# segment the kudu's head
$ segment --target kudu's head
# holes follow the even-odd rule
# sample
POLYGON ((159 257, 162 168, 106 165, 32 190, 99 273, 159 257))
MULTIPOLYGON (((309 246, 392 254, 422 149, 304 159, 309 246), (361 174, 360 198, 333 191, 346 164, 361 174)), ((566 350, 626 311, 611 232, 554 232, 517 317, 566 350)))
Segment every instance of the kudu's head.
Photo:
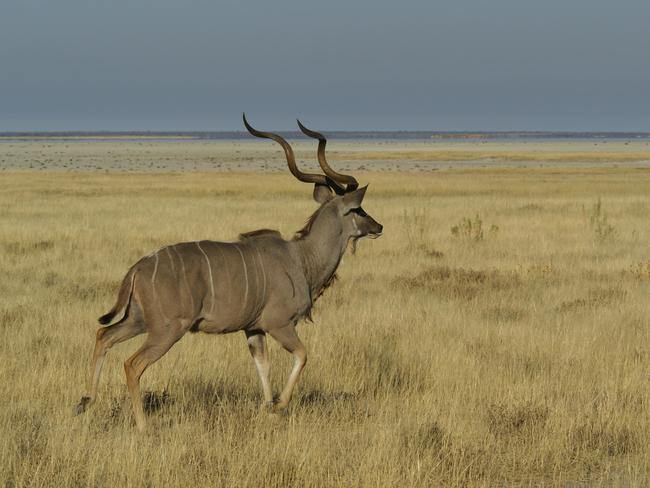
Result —
POLYGON ((365 237, 376 238, 382 234, 383 226, 376 221, 364 211, 361 205, 368 186, 360 188, 357 181, 354 177, 336 172, 328 164, 325 155, 326 138, 321 134, 308 129, 298 121, 298 125, 303 133, 308 136, 319 140, 317 155, 319 164, 325 175, 317 174, 303 173, 297 167, 293 150, 286 140, 277 134, 259 131, 250 126, 244 114, 243 120, 248 132, 257 137, 272 139, 280 144, 284 150, 290 171, 300 181, 314 184, 313 197, 321 206, 302 232, 307 233, 310 229, 312 221, 317 217, 327 219, 330 227, 336 226, 343 236, 348 239, 353 239, 353 246, 358 239, 365 237))

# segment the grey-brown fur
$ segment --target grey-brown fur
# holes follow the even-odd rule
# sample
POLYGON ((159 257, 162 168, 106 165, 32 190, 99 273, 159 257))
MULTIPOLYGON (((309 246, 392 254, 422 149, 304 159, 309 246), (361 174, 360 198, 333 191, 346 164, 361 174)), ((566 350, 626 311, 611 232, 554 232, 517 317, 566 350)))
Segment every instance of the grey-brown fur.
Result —
POLYGON ((292 152, 286 141, 274 134, 258 132, 244 122, 253 135, 275 139, 284 147, 291 172, 301 180, 315 184, 313 197, 321 206, 292 240, 284 240, 278 231, 265 229, 242 234, 237 242, 196 241, 167 246, 138 261, 127 273, 120 288, 115 306, 98 320, 103 324, 114 323, 98 330, 92 362, 88 393, 75 408, 79 414, 95 401, 101 367, 107 350, 115 344, 146 332, 148 336, 141 347, 124 365, 137 426, 143 430, 145 422, 138 381, 146 368, 161 357, 187 332, 224 333, 244 331, 260 378, 265 399, 271 405, 274 401, 269 382, 269 365, 266 348, 266 334, 270 335, 296 358, 286 386, 274 404, 276 408, 286 407, 291 398, 293 389, 306 362, 306 352, 294 328, 301 319, 309 317, 314 302, 332 281, 349 242, 366 236, 378 237, 383 228, 360 208, 367 187, 359 189, 353 177, 336 173, 328 166, 324 156, 324 137, 301 126, 306 135, 319 138, 319 161, 328 176, 303 174, 297 169, 292 152))

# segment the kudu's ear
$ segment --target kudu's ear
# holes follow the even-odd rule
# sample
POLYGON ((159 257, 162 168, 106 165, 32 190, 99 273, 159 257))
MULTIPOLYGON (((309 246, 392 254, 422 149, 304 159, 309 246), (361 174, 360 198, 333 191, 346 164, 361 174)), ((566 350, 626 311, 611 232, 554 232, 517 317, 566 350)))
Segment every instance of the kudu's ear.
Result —
POLYGON ((346 194, 341 198, 343 198, 344 206, 345 210, 347 210, 360 207, 368 187, 367 185, 363 187, 346 194))
POLYGON ((326 185, 319 184, 315 184, 314 187, 313 196, 314 200, 320 204, 326 203, 333 198, 333 194, 331 189, 326 185))

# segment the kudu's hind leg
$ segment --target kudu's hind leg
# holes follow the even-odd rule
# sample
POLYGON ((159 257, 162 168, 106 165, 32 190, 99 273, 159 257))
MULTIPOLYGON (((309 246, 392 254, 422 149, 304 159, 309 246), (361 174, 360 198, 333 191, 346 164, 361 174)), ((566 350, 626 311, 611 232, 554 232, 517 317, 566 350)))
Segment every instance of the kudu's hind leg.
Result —
POLYGON ((138 430, 143 431, 146 425, 142 401, 139 384, 139 379, 147 368, 163 356, 180 338, 183 334, 177 332, 172 326, 168 329, 165 329, 165 333, 150 333, 142 346, 129 358, 125 361, 124 365, 128 387, 132 402, 132 406, 138 430))
POLYGON ((304 346, 297 335, 294 324, 286 327, 269 332, 273 338, 279 342, 287 351, 293 354, 294 358, 294 365, 291 372, 285 387, 282 392, 275 406, 281 409, 287 407, 291 399, 294 388, 305 365, 307 360, 306 350, 304 346))
POLYGON ((252 332, 246 331, 247 343, 255 364, 262 386, 265 402, 271 406, 273 402, 273 397, 271 388, 269 375, 270 371, 270 363, 268 358, 266 342, 266 335, 262 332, 252 332))
POLYGON ((78 415, 84 412, 89 406, 93 404, 96 398, 98 385, 101 372, 106 353, 114 345, 139 335, 145 331, 145 326, 138 313, 122 321, 112 325, 98 329, 96 335, 96 341, 92 359, 88 384, 88 395, 81 398, 80 402, 75 408, 75 414, 78 415))

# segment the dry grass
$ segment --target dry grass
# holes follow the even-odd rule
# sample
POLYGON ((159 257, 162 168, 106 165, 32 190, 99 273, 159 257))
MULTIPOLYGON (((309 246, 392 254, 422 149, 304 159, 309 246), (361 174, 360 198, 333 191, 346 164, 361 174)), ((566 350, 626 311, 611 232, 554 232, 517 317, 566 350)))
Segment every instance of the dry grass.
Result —
MULTIPOLYGON (((356 256, 346 256, 337 282, 317 304, 314 323, 299 327, 311 356, 294 403, 287 416, 271 416, 258 409, 262 393, 242 335, 188 335, 142 377, 149 420, 149 431, 142 436, 134 429, 121 364, 143 339, 115 347, 107 358, 97 404, 82 418, 70 415, 83 390, 98 316, 112 305, 119 280, 133 260, 161 245, 182 240, 235 238, 240 232, 274 224, 287 236, 300 227, 313 209, 309 189, 284 174, 191 174, 3 173, 0 200, 0 473, 3 486, 540 486, 647 486, 650 482, 650 309, 647 302, 650 289, 650 173, 642 169, 573 171, 535 169, 442 171, 430 174, 362 173, 359 180, 371 183, 365 208, 386 226, 384 238, 362 243, 356 256), (479 241, 458 239, 449 230, 461 220, 477 215, 500 230, 479 241), (606 241, 596 239, 588 214, 599 197, 616 234, 606 241)), ((289 356, 274 345, 271 351, 276 392, 289 371, 289 356)))

